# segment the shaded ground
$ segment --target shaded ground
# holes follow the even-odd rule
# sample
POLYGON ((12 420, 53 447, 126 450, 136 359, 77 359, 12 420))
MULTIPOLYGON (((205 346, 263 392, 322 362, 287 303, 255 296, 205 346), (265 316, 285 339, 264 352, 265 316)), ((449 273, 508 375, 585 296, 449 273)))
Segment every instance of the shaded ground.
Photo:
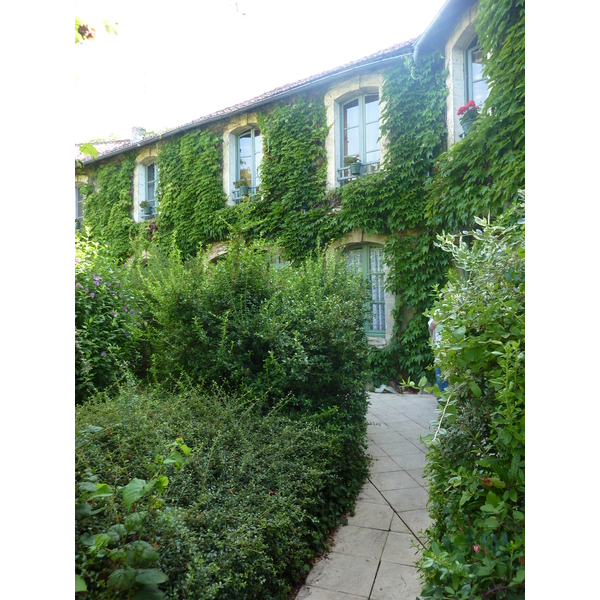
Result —
POLYGON ((421 584, 414 563, 420 554, 422 533, 430 523, 426 505, 428 495, 422 474, 425 463, 426 448, 418 438, 429 433, 429 422, 435 419, 436 398, 429 395, 370 393, 371 406, 368 415, 369 452, 374 458, 369 477, 357 500, 355 516, 348 519, 348 524, 339 528, 335 533, 332 551, 315 564, 297 596, 297 600, 355 600, 359 599, 388 600, 413 600, 421 592, 421 584))

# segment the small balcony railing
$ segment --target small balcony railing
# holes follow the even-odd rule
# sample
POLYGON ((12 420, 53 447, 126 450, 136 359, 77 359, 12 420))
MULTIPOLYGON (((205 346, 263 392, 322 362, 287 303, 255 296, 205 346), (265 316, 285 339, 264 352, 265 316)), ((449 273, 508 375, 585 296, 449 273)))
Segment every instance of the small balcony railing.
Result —
MULTIPOLYGON (((232 201, 236 204, 240 203, 242 196, 243 198, 241 189, 234 189, 231 196, 232 201)), ((259 191, 259 186, 248 186, 248 192, 244 195, 251 198, 255 197, 259 191)))
POLYGON ((337 177, 340 186, 342 186, 349 182, 365 175, 373 173, 379 171, 380 167, 380 160, 375 162, 366 163, 362 163, 360 175, 352 175, 350 166, 343 167, 337 169, 338 176, 337 177))

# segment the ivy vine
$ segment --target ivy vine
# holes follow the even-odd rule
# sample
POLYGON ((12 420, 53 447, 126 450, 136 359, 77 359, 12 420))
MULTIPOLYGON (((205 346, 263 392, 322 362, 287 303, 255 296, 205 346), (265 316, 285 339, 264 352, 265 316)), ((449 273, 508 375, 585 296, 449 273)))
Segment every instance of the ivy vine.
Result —
POLYGON ((106 244, 118 258, 124 259, 131 254, 132 246, 132 241, 135 236, 136 228, 131 216, 132 205, 131 198, 131 192, 135 162, 131 156, 127 156, 120 162, 111 162, 98 167, 89 172, 88 183, 80 187, 84 198, 84 225, 89 228, 91 239, 106 244))
POLYGON ((491 83, 489 95, 468 136, 453 146, 438 159, 435 175, 429 189, 426 216, 432 226, 454 231, 470 228, 476 216, 496 215, 518 198, 518 190, 525 188, 525 0, 480 0, 477 25, 478 43, 484 56, 488 57, 483 71, 491 83))

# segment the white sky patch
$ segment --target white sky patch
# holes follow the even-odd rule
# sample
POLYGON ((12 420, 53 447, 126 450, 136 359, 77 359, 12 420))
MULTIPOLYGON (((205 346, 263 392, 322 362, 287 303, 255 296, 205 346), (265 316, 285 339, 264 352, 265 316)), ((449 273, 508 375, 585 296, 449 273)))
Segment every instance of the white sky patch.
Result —
POLYGON ((129 138, 132 126, 139 125, 150 131, 174 127, 248 99, 277 87, 340 65, 417 36, 423 32, 445 0, 381 0, 376 2, 311 0, 295 3, 272 0, 209 1, 171 0, 164 2, 133 0, 78 0, 75 13, 96 28, 96 40, 75 47, 76 96, 75 121, 76 143, 115 134, 120 140, 129 138), (103 19, 118 23, 116 36, 105 33, 103 19))

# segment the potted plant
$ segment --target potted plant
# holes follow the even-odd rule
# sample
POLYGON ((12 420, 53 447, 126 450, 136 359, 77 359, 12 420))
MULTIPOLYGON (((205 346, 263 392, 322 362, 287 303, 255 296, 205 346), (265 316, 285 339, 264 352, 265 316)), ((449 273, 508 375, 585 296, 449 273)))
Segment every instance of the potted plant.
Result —
POLYGON ((473 123, 479 112, 478 108, 473 100, 471 100, 465 105, 460 107, 457 112, 464 134, 467 135, 473 123))
POLYGON ((359 156, 357 153, 356 157, 352 156, 346 157, 344 160, 344 166, 349 166, 351 175, 356 176, 361 174, 362 164, 359 156))
POLYGON ((248 196, 249 192, 249 186, 246 180, 239 180, 234 182, 233 184, 236 189, 239 189, 241 197, 248 196))
POLYGON ((144 200, 144 201, 141 202, 139 206, 142 208, 144 214, 151 214, 152 210, 152 208, 149 203, 149 202, 144 200))

